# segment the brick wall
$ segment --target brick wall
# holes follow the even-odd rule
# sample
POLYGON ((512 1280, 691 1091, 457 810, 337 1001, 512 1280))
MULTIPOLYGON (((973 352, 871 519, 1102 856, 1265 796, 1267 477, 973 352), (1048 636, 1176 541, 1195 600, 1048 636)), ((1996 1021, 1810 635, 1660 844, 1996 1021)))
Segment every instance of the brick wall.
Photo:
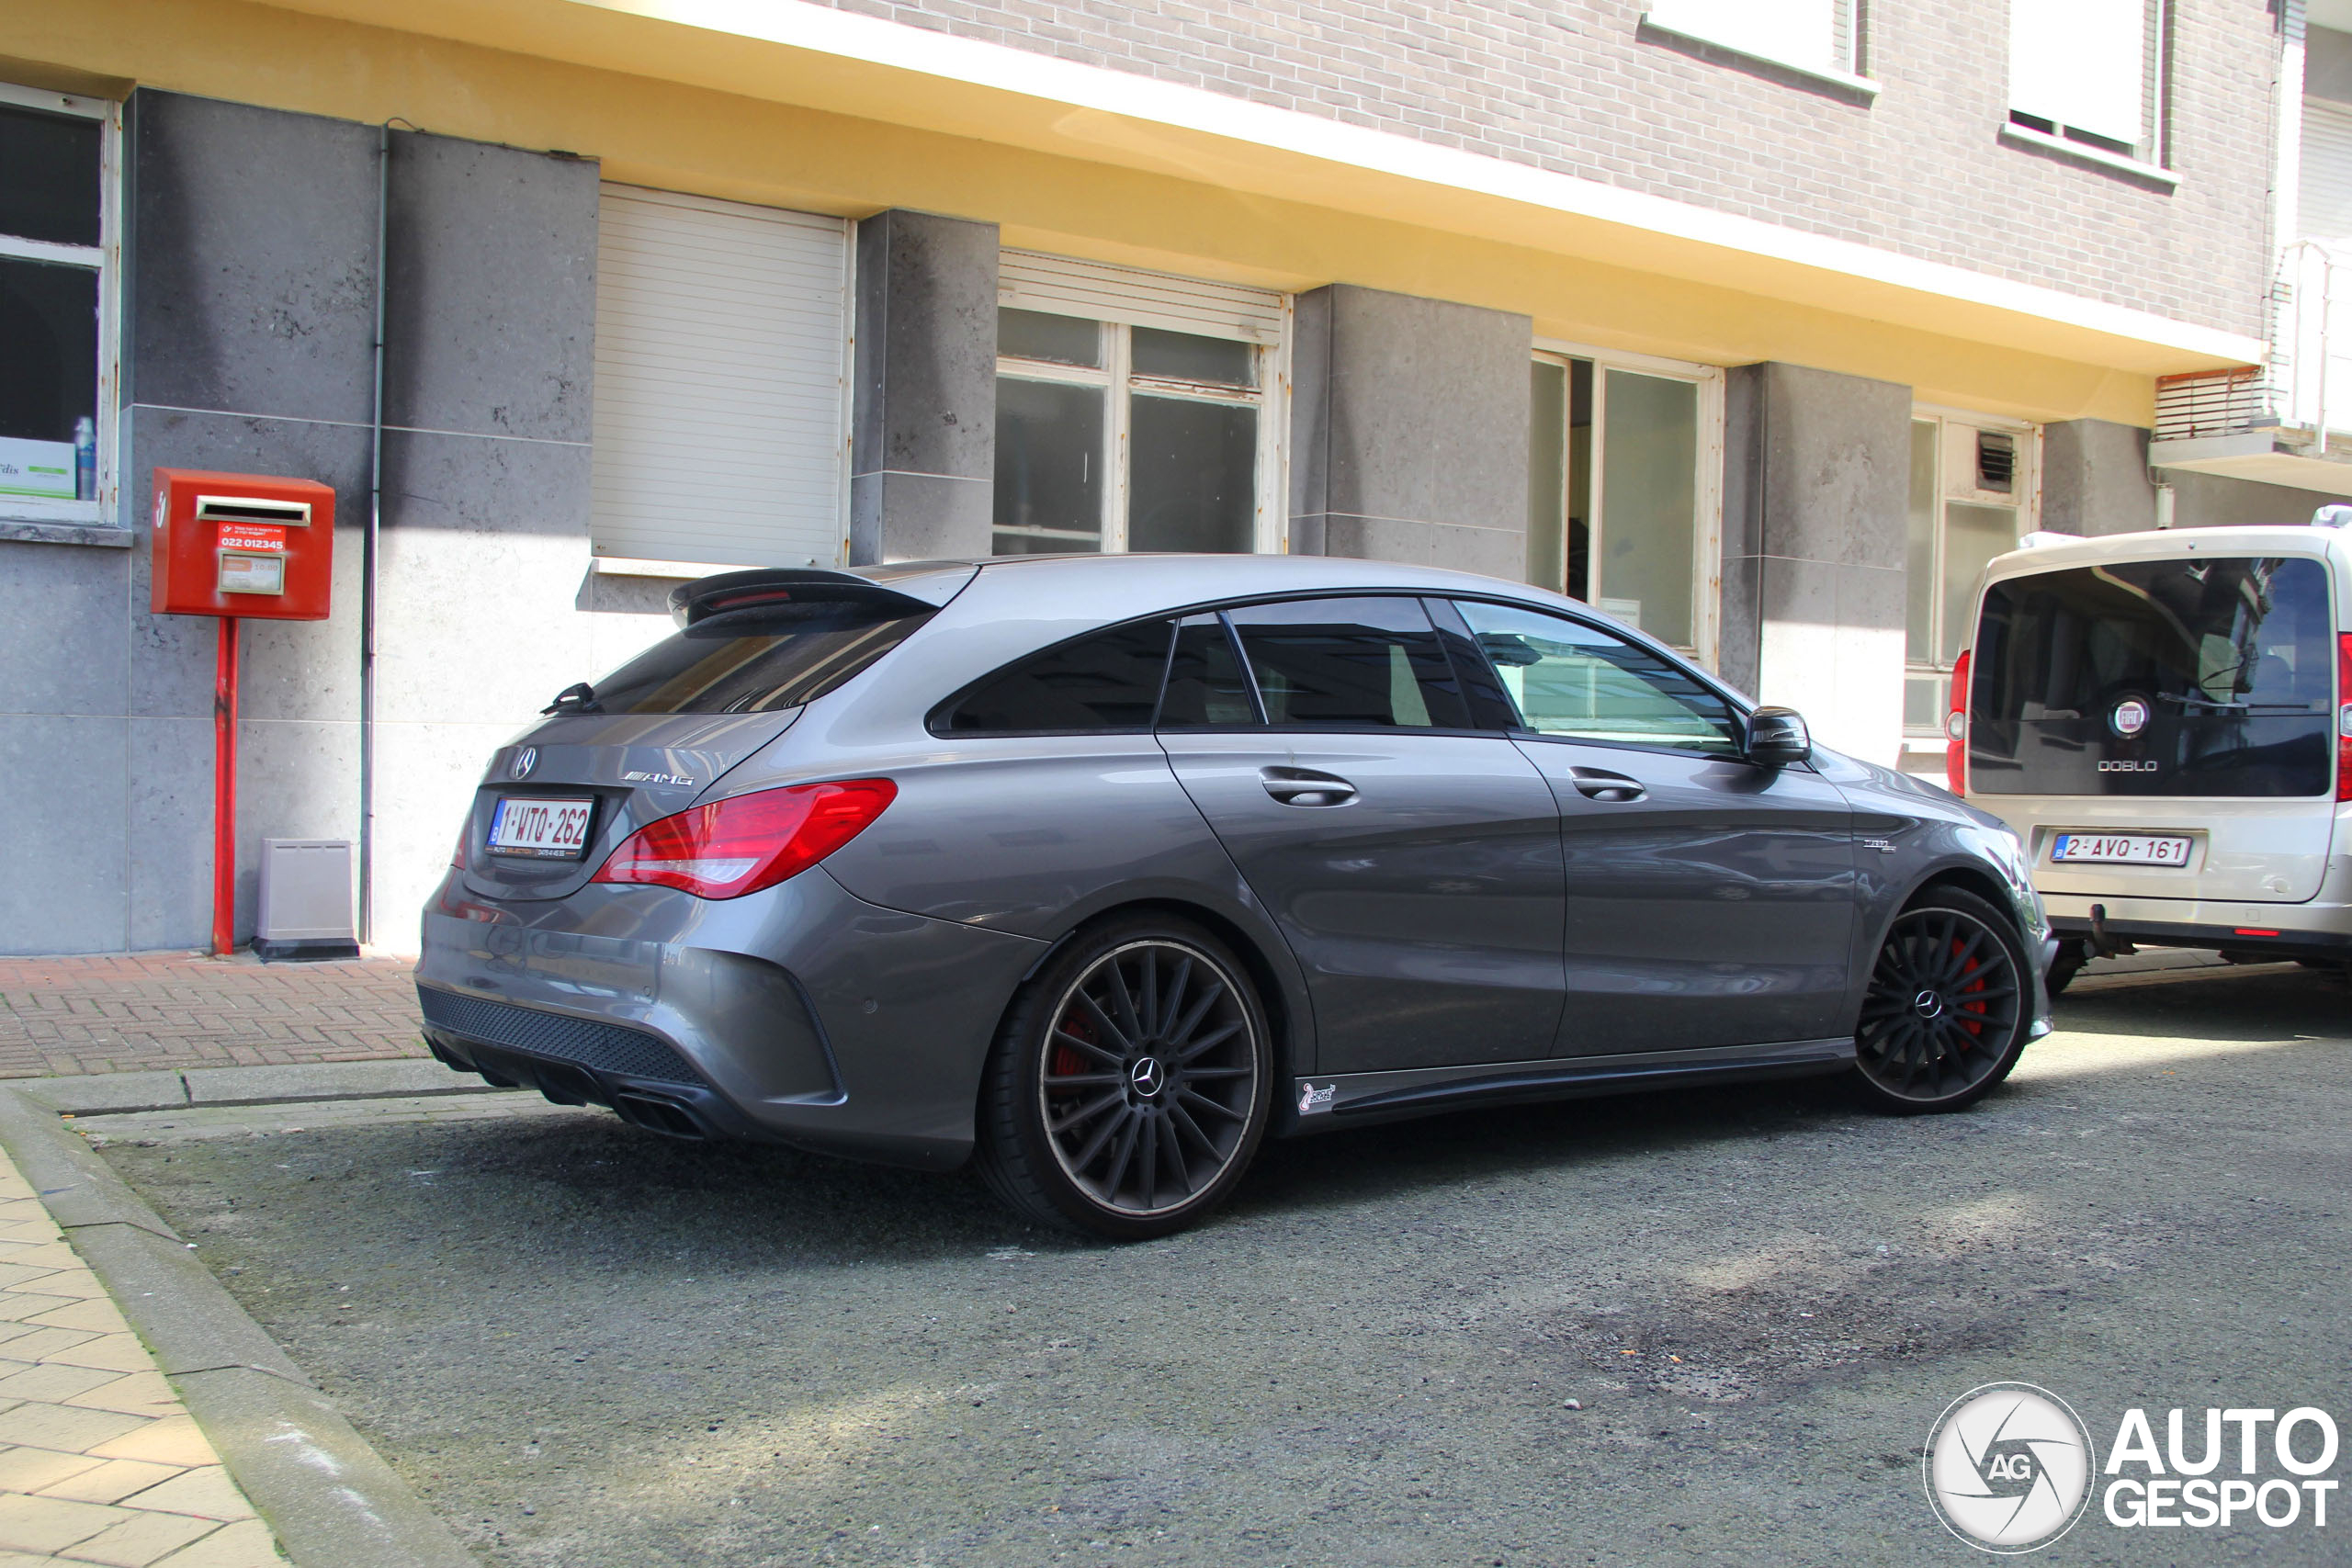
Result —
POLYGON ((1444 5, 1369 0, 831 0, 841 8, 1232 95, 2086 295, 2209 326, 2259 335, 2267 265, 2270 104, 2278 53, 2272 17, 2259 0, 2174 0, 2170 124, 2176 192, 1996 140, 2006 118, 2007 0, 1879 0, 1867 6, 1867 72, 1884 85, 1874 105, 1765 66, 1745 69, 1637 35, 1643 0, 1460 0, 1444 5))

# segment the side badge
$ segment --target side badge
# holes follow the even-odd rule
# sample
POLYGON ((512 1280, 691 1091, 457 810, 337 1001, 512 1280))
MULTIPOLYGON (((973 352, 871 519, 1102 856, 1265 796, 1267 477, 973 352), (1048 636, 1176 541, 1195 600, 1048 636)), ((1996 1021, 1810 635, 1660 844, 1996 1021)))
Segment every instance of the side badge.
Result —
POLYGON ((1310 1082, 1302 1080, 1298 1103, 1298 1112, 1303 1115, 1329 1112, 1337 1088, 1336 1082, 1318 1088, 1310 1082))

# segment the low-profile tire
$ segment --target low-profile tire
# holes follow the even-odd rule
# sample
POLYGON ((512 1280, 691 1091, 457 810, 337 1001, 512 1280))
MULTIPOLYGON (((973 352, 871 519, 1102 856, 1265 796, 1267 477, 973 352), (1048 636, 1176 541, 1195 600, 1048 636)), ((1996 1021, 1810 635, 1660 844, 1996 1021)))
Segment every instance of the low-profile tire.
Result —
POLYGON ((2047 992, 2053 998, 2064 991, 2085 965, 2089 957, 2087 944, 2079 939, 2061 940, 2045 978, 2047 992))
POLYGON ((1883 1111, 1901 1114, 1960 1110, 1981 1099, 2009 1074, 2025 1044, 2032 1010, 2031 968, 2013 920, 1984 898, 1958 888, 1938 887, 1924 894, 1895 918, 1875 960, 1857 1030, 1856 1079, 1864 1100, 1883 1111))
POLYGON ((1268 1124, 1272 1099, 1272 1051, 1264 1012, 1244 965, 1208 931, 1172 916, 1117 917, 1073 937, 1024 985, 1005 1015, 984 1077, 978 1111, 977 1168, 998 1196, 1029 1219, 1113 1239, 1136 1241, 1168 1235, 1193 1224, 1227 1197, 1245 1173, 1268 1124))

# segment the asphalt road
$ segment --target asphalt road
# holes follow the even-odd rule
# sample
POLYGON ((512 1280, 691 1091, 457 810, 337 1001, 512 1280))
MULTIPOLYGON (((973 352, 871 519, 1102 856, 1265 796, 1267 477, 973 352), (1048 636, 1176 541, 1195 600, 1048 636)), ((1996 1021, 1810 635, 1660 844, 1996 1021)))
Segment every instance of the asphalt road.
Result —
MULTIPOLYGON (((1961 1116, 1883 1120, 1818 1085, 1467 1114, 1273 1146, 1233 1206, 1195 1234, 1133 1248, 1086 1245, 1022 1228, 967 1181, 653 1139, 593 1112, 439 1123, 240 1113, 263 1134, 108 1122, 109 1156, 430 1501, 497 1564, 1413 1564, 1973 1562, 1924 1503, 1918 1453, 1939 1412, 1975 1384, 2021 1379, 2062 1394, 2107 1446, 2126 1406, 2188 1407, 2323 1405, 2349 1425, 2352 996, 2335 976, 2271 971, 2163 979, 2075 995, 2003 1092, 1961 1116)), ((2327 1527, 2122 1529, 2092 1510, 2043 1562, 2346 1562, 2352 1497, 2327 1527)))

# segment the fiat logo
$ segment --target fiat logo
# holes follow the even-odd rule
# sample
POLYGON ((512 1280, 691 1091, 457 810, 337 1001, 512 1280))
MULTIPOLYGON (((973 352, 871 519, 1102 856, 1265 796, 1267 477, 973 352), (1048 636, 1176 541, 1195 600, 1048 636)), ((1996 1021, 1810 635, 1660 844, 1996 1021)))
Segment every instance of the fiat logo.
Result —
POLYGON ((2130 738, 2143 730, 2151 716, 2152 710, 2146 702, 2137 697, 2128 697, 2118 704, 2112 711, 2110 721, 2114 730, 2120 737, 2130 738))
POLYGON ((529 775, 536 766, 538 757, 537 747, 526 746, 516 752, 511 761, 508 772, 511 779, 520 780, 529 775))

